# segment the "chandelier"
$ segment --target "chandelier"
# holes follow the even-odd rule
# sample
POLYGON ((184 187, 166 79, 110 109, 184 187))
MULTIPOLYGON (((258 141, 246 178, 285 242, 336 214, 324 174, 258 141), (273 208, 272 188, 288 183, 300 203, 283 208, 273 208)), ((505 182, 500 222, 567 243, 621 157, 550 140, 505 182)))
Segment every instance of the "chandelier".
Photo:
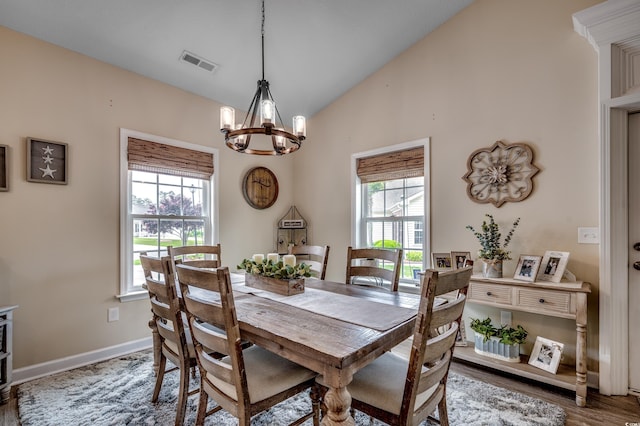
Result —
POLYGON ((284 155, 298 150, 301 146, 302 141, 306 138, 306 121, 304 116, 293 116, 292 132, 287 131, 284 126, 275 102, 269 88, 269 82, 264 79, 264 32, 265 13, 264 0, 262 0, 262 24, 261 28, 262 48, 262 79, 257 82, 257 89, 243 122, 238 124, 235 123, 235 111, 232 107, 224 106, 220 108, 220 130, 225 136, 226 146, 238 152, 257 155, 284 155), (273 149, 255 149, 249 148, 252 135, 270 135, 273 149))

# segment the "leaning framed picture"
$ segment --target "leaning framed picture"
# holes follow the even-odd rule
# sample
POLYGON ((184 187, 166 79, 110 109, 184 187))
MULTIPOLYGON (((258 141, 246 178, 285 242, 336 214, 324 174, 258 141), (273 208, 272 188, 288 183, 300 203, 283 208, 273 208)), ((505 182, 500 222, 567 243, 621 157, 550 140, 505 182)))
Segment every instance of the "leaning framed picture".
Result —
POLYGON ((451 254, 451 258, 453 267, 453 269, 460 269, 466 266, 466 262, 471 259, 471 255, 470 252, 454 251, 453 251, 449 254, 451 254))
POLYGON ((561 280, 568 262, 570 252, 546 251, 542 259, 542 261, 537 278, 538 281, 549 281, 559 283, 561 280))
POLYGON ((556 375, 564 346, 564 344, 557 342, 538 336, 534 344, 528 363, 533 366, 542 369, 556 375))
POLYGON ((432 264, 434 268, 439 269, 452 269, 452 261, 450 253, 432 253, 432 264))
POLYGON ((9 191, 9 175, 8 166, 9 162, 8 157, 8 153, 9 147, 5 145, 0 145, 0 191, 9 191))
POLYGON ((41 139, 31 138, 27 138, 27 181, 42 183, 61 184, 66 185, 68 181, 68 144, 41 139))
POLYGON ((542 257, 534 255, 520 255, 518 263, 515 272, 514 279, 531 282, 535 281, 541 262, 542 257))

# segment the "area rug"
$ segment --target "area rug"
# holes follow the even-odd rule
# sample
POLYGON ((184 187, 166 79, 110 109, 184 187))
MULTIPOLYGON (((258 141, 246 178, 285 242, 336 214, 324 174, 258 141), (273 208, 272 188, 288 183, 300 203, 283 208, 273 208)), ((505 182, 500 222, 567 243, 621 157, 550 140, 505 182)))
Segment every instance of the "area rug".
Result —
MULTIPOLYGON (((152 404, 150 400, 155 380, 152 365, 152 355, 150 351, 143 351, 24 383, 18 386, 18 407, 21 424, 27 426, 91 425, 101 426, 122 425, 170 425, 174 423, 179 378, 177 372, 166 374, 158 403, 152 404)), ((560 407, 456 374, 450 372, 447 393, 450 424, 470 426, 479 425, 547 426, 564 425, 566 415, 560 407)), ((253 418, 252 424, 256 426, 283 426, 300 417, 311 409, 308 395, 300 394, 253 418)), ((221 411, 207 418, 206 425, 225 426, 237 425, 236 418, 221 411)), ((191 396, 188 401, 186 420, 187 425, 195 424, 197 405, 197 396, 191 396)), ((369 417, 356 412, 356 425, 369 425, 369 417)), ((199 381, 192 379, 191 388, 197 387, 199 381)), ((312 421, 308 420, 304 426, 312 425, 312 421)))

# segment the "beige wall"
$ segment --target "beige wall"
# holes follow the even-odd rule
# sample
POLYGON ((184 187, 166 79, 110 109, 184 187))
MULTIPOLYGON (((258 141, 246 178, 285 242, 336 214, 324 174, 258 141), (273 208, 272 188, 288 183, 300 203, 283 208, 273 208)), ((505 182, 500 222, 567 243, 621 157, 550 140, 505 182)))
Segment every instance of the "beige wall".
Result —
MULTIPOLYGON (((310 223, 310 242, 331 244, 329 279, 343 280, 346 250, 350 242, 350 158, 353 153, 431 136, 431 243, 434 251, 477 250, 478 244, 464 225, 479 225, 485 213, 493 213, 502 226, 522 217, 511 247, 514 254, 540 254, 549 249, 571 251, 569 267, 579 278, 593 283, 596 291, 589 297, 589 370, 597 370, 597 305, 598 245, 577 245, 577 227, 598 225, 597 58, 593 48, 572 29, 571 14, 599 2, 594 0, 479 0, 309 120, 309 136, 301 151, 285 159, 245 157, 224 148, 217 121, 219 104, 0 27, 0 128, 0 143, 10 146, 11 190, 0 197, 0 305, 16 304, 14 365, 18 368, 147 337, 148 300, 120 303, 114 297, 119 285, 119 231, 118 132, 121 127, 220 149, 220 235, 225 263, 234 265, 249 254, 272 249, 275 223, 294 202, 310 223), (499 209, 469 201, 461 176, 466 172, 466 159, 473 150, 489 146, 498 140, 531 144, 540 170, 534 192, 525 202, 507 204, 499 209), (69 143, 69 186, 30 183, 25 181, 25 138, 31 136, 69 143), (275 170, 280 182, 280 197, 274 207, 260 212, 249 207, 242 198, 240 180, 247 169, 262 164, 275 170), (120 306, 120 322, 106 323, 107 308, 120 306)), ((573 344, 574 328, 570 321, 542 319, 536 316, 514 313, 514 321, 528 327, 533 337, 541 335, 573 344)), ((468 306, 467 316, 499 316, 499 312, 468 306)), ((513 274, 515 259, 505 265, 505 275, 513 274)))
MULTIPOLYGON (((519 254, 543 254, 545 250, 570 251, 569 268, 580 279, 593 283, 595 291, 589 298, 589 370, 597 370, 597 325, 598 245, 577 245, 577 227, 598 225, 597 55, 585 39, 573 31, 571 15, 599 1, 555 1, 478 0, 434 32, 396 58, 309 121, 309 139, 294 165, 296 204, 311 223, 311 241, 331 245, 328 277, 335 280, 344 278, 346 248, 350 241, 350 156, 354 153, 426 137, 431 137, 431 242, 433 251, 468 250, 475 254, 479 244, 464 225, 480 226, 485 213, 492 213, 501 226, 506 227, 517 217, 523 218, 511 244, 514 259, 505 264, 505 276, 513 276, 519 254), (499 209, 490 204, 476 204, 468 198, 463 180, 468 156, 476 149, 490 146, 497 140, 528 143, 533 149, 536 163, 541 170, 535 178, 535 191, 523 202, 505 204, 499 209)), ((531 333, 530 343, 540 335, 568 343, 567 359, 574 357, 575 324, 568 320, 554 320, 515 312, 512 320, 525 326, 531 333)), ((466 316, 500 318, 500 312, 468 305, 466 316)))
MULTIPOLYGON (((238 154, 226 148, 218 126, 219 104, 197 96, 0 27, 0 124, 0 143, 10 146, 10 191, 0 193, 0 305, 16 304, 20 307, 15 312, 14 367, 18 368, 148 337, 149 300, 121 303, 114 297, 119 288, 119 131, 121 127, 219 149, 220 242, 223 246, 223 261, 233 266, 253 253, 271 251, 274 246, 274 225, 292 204, 292 170, 290 158, 260 158, 238 154), (34 137, 69 143, 69 184, 65 186, 26 182, 25 137, 34 137), (244 201, 241 190, 241 178, 250 167, 265 165, 275 171, 280 183, 280 195, 274 207, 261 211, 253 209, 244 201), (120 307, 120 321, 107 324, 107 308, 120 307)), ((248 86, 247 99, 254 93, 248 86)))

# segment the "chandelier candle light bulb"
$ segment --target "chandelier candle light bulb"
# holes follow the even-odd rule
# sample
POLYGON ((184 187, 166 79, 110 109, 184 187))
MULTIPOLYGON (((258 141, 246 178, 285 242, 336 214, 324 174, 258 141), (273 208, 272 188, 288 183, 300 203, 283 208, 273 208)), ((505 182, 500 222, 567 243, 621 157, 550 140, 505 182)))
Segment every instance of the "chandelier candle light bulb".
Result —
POLYGON ((283 258, 283 263, 284 265, 288 265, 292 267, 296 266, 296 259, 295 255, 284 255, 283 258))

